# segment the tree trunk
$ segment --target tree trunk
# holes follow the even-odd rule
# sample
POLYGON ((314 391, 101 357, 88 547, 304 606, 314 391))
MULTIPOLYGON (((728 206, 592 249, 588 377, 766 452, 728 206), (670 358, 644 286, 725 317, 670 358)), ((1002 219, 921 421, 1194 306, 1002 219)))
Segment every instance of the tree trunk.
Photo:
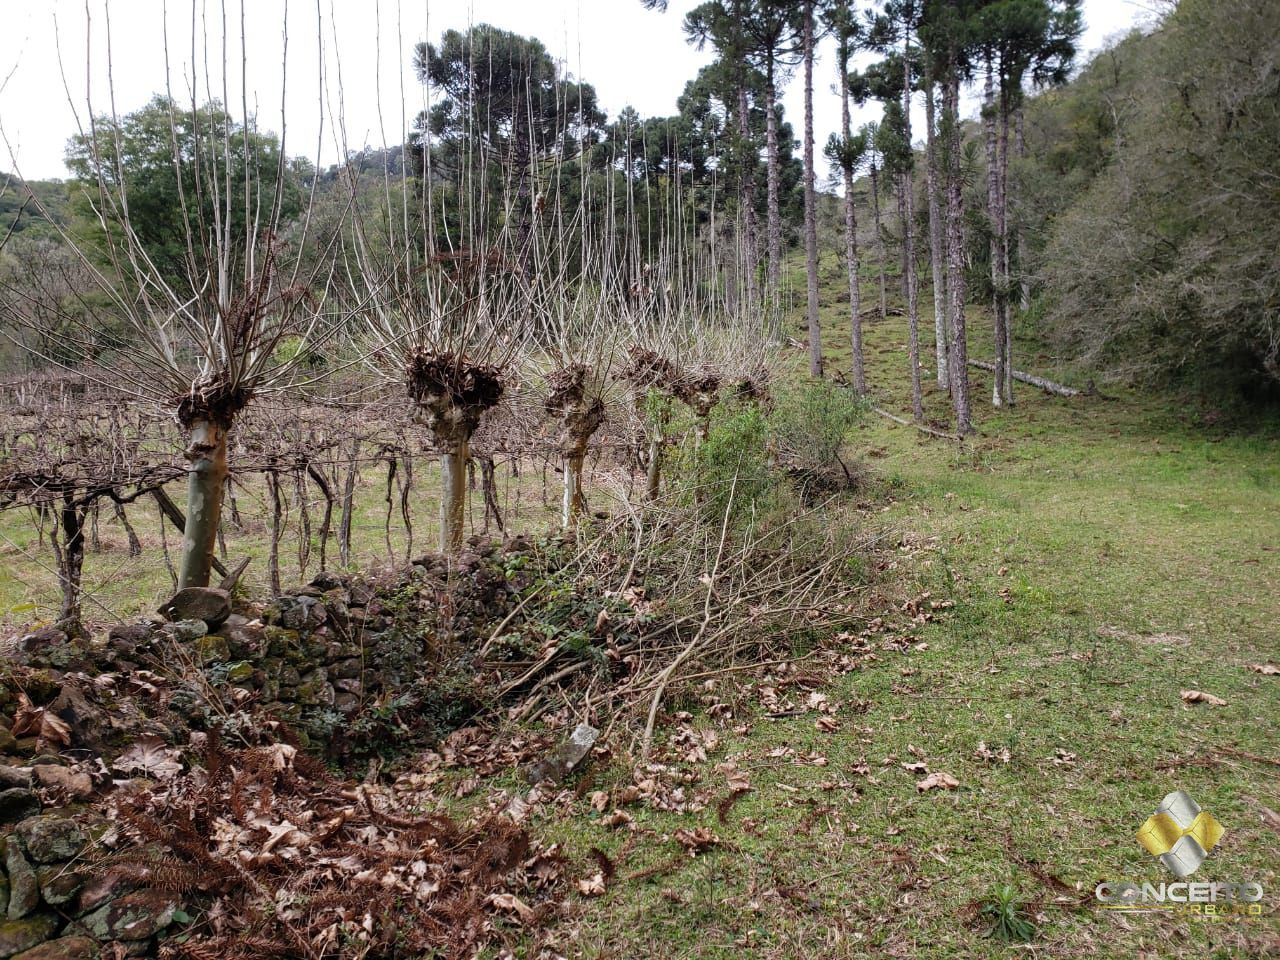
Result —
POLYGON ((935 86, 931 80, 926 89, 926 116, 927 134, 926 143, 927 185, 930 237, 930 253, 935 325, 936 377, 938 386, 946 390, 949 385, 945 270, 943 264, 943 229, 938 177, 938 154, 935 132, 935 86))
POLYGON ((1013 324, 1010 297, 1012 290, 1010 263, 1010 245, 1008 225, 1008 163, 1009 141, 1009 103, 1008 92, 1002 81, 1000 101, 999 123, 998 164, 999 263, 1001 282, 999 290, 1005 339, 1004 392, 1006 403, 1009 407, 1015 404, 1012 347, 1012 330, 1013 324))
POLYGON ((750 138, 748 101, 745 83, 740 78, 737 88, 737 121, 743 167, 740 188, 740 204, 744 235, 743 248, 740 252, 744 266, 745 292, 749 308, 754 306, 758 301, 756 289, 757 253, 758 245, 755 206, 755 178, 748 161, 750 138))
POLYGON ((561 516, 562 529, 567 533, 576 529, 578 519, 585 507, 585 499, 582 492, 582 478, 586 451, 568 454, 563 459, 564 483, 561 516))
POLYGON ((779 194, 780 168, 778 125, 776 114, 776 86, 774 57, 770 53, 766 67, 766 137, 767 171, 768 295, 770 306, 776 306, 779 294, 781 255, 781 227, 779 194))
POLYGON ((327 570, 327 542, 329 538, 335 499, 332 491, 332 487, 322 470, 309 463, 307 467, 307 473, 320 489, 325 501, 324 510, 318 533, 320 570, 327 570))
POLYGON ((469 457, 469 441, 463 440, 457 442, 442 454, 441 463, 442 482, 441 511, 441 525, 439 547, 441 553, 457 553, 462 547, 465 523, 466 485, 466 470, 469 457))
MULTIPOLYGON (((62 600, 59 621, 64 627, 79 632, 81 617, 81 588, 85 548, 84 523, 85 511, 75 500, 71 493, 64 493, 59 521, 61 544, 58 551, 60 584, 62 589, 62 600)), ((54 529, 55 547, 59 531, 54 529)))
POLYGON ((991 57, 987 56, 982 119, 984 135, 987 172, 987 204, 990 235, 989 245, 990 271, 993 293, 993 317, 995 364, 996 371, 993 380, 992 405, 997 408, 1004 406, 1005 369, 1007 364, 1004 314, 1002 309, 1001 278, 999 264, 1000 234, 999 221, 999 167, 997 155, 996 110, 994 91, 994 70, 991 57))
POLYGON ((804 203, 807 291, 807 311, 810 361, 809 366, 811 376, 819 377, 823 375, 818 289, 817 262, 816 194, 814 150, 813 75, 815 46, 814 29, 814 0, 806 0, 804 7, 804 97, 805 101, 804 134, 804 203))
MULTIPOLYGON (((902 172, 903 238, 909 325, 909 359, 911 366, 911 377, 913 416, 917 423, 923 422, 923 413, 919 358, 918 301, 918 279, 916 271, 914 241, 914 194, 911 167, 902 172)), ((904 33, 903 67, 904 77, 903 108, 904 139, 909 153, 911 149, 911 77, 909 33, 904 33)))
MULTIPOLYGON (((860 395, 866 394, 866 389, 860 308, 860 293, 856 211, 853 193, 854 184, 853 165, 847 162, 842 165, 846 244, 846 256, 850 302, 852 373, 855 390, 860 395)), ((851 123, 848 88, 844 78, 846 63, 841 63, 842 116, 842 133, 846 146, 851 138, 851 123)))
POLYGON ((908 199, 912 191, 910 173, 905 172, 897 176, 895 189, 899 214, 903 224, 902 262, 904 295, 908 302, 909 334, 908 350, 911 380, 913 419, 918 423, 923 421, 922 394, 919 364, 918 299, 913 252, 907 236, 910 217, 908 199))
MULTIPOLYGON (((1030 286, 1026 263, 1025 237, 1023 227, 1023 219, 1020 214, 1016 219, 1016 248, 1020 290, 1020 305, 1023 312, 1031 310, 1030 286)), ((1027 157, 1024 126, 1024 110, 1020 102, 1015 115, 1015 141, 1017 156, 1021 159, 1027 157)))
POLYGON ((969 399, 967 351, 964 305, 963 183, 960 162, 960 136, 958 110, 959 96, 959 78, 953 66, 944 90, 944 124, 946 131, 946 226, 947 286, 951 329, 950 370, 951 390, 958 434, 963 436, 973 431, 969 399))
POLYGON ((180 563, 179 588, 207 587, 210 581, 222 504, 227 476, 227 430, 213 421, 201 420, 191 424, 188 431, 190 440, 185 455, 189 462, 187 505, 180 563))
POLYGON ((278 476, 274 470, 267 470, 266 480, 271 503, 271 525, 268 564, 270 587, 273 596, 279 596, 282 590, 279 561, 279 546, 283 531, 283 507, 278 476))
POLYGON ((881 213, 879 199, 880 192, 877 166, 873 160, 870 166, 871 191, 879 267, 880 316, 881 322, 887 318, 886 254, 883 236, 881 213))
POLYGON ((129 546, 129 557, 134 558, 140 557, 142 553, 141 543, 136 531, 128 519, 123 504, 116 502, 114 506, 115 515, 120 522, 126 533, 129 546))
POLYGON ((345 567, 351 563, 351 547, 355 492, 358 473, 358 465, 361 443, 359 438, 353 438, 351 446, 350 457, 343 482, 342 506, 339 524, 339 563, 345 567))

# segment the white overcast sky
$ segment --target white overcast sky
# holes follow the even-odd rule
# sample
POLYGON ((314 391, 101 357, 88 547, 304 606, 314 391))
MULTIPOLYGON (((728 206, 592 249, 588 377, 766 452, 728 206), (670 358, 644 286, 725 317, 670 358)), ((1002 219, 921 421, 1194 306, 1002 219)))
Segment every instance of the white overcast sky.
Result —
MULTIPOLYGON (((680 28, 683 16, 698 0, 672 0, 666 14, 646 11, 639 0, 242 0, 169 0, 0 0, 0 170, 11 169, 30 179, 64 177, 63 152, 67 140, 87 118, 89 105, 97 112, 128 113, 168 86, 180 101, 189 100, 193 82, 202 101, 212 95, 240 106, 242 86, 261 127, 280 132, 282 111, 288 117, 287 150, 328 164, 342 156, 342 148, 400 144, 407 122, 424 104, 424 92, 411 75, 411 46, 420 39, 437 40, 444 30, 484 22, 540 39, 572 74, 595 84, 601 104, 612 119, 628 103, 645 116, 671 114, 684 85, 713 54, 689 47, 680 28), (222 36, 225 16, 229 72, 224 98, 222 36), (240 84, 242 57, 248 82, 240 84)), ((1086 55, 1150 17, 1151 0, 1084 0, 1086 55)), ((825 44, 815 74, 815 123, 818 148, 839 125, 839 102, 833 93, 833 55, 825 44)), ((786 89, 783 103, 798 139, 802 134, 803 100, 799 70, 786 89)), ((879 108, 868 106, 855 123, 874 119, 879 108)))

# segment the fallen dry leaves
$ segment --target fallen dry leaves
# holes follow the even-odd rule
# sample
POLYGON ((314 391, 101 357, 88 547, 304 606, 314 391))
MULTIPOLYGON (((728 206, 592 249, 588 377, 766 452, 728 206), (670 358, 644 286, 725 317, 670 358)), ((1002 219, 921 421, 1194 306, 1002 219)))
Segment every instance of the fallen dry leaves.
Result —
POLYGON ((915 784, 918 792, 925 792, 935 789, 953 790, 959 787, 959 781, 951 775, 940 771, 931 774, 915 784))
POLYGON ((1205 692, 1197 690, 1182 690, 1179 695, 1183 701, 1189 703, 1203 703, 1215 706, 1227 706, 1227 701, 1215 695, 1205 692))

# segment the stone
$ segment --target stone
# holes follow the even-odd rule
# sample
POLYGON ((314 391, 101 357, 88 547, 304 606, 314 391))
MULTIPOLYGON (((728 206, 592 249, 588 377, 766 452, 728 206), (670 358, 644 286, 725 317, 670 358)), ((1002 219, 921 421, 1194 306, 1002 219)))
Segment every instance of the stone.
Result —
POLYGON ((73 900, 84 885, 85 879, 78 870, 67 864, 47 865, 36 868, 37 879, 42 898, 49 906, 59 906, 73 900))
POLYGON ((42 764, 34 768, 37 780, 43 788, 62 792, 71 798, 82 799, 93 794, 93 784, 89 774, 50 764, 42 764))
POLYGON ((119 623, 110 627, 108 634, 109 644, 118 649, 126 649, 130 650, 138 646, 148 644, 152 636, 154 625, 146 620, 128 623, 119 623))
POLYGON ((253 679, 255 672, 252 663, 245 661, 240 662, 230 665, 227 670, 226 677, 228 682, 234 684, 245 683, 253 679))
POLYGON ((360 697, 351 693, 339 691, 335 695, 335 709, 344 714, 353 714, 359 709, 360 703, 360 697))
POLYGON ((524 771, 526 780, 531 784, 536 784, 544 780, 563 781, 590 753, 599 735, 599 730, 582 722, 574 730, 568 739, 560 744, 547 756, 528 765, 524 771))
POLYGON ((40 813, 41 808, 40 801, 30 789, 19 787, 14 787, 0 791, 0 823, 14 823, 40 813))
POLYGON ((88 841, 87 835, 83 828, 73 820, 56 816, 32 817, 18 824, 16 831, 25 844, 30 859, 39 864, 48 864, 71 860, 81 853, 88 841))
POLYGON ((362 661, 353 658, 339 661, 331 666, 328 671, 330 676, 338 680, 358 679, 363 671, 362 661))
POLYGON ((96 910, 103 905, 126 894, 136 891, 139 885, 138 881, 120 873, 105 871, 89 879, 76 896, 74 914, 82 914, 96 910))
POLYGON ((60 925, 60 919, 52 914, 42 913, 21 919, 12 919, 0 922, 0 958, 10 958, 28 951, 50 939, 57 931, 60 925))
POLYGON ((33 653, 49 647, 64 645, 70 641, 67 633, 55 627, 43 627, 21 637, 18 642, 21 650, 26 653, 33 653))
POLYGON ((182 643, 193 643, 205 636, 208 632, 208 627, 202 620, 194 619, 175 621, 168 628, 175 641, 182 643))
POLYGON ((7 876, 0 872, 0 919, 7 915, 10 892, 10 884, 7 876))
POLYGON ((105 740, 115 728, 107 712, 94 702, 97 696, 90 684, 68 682, 63 685, 58 695, 48 707, 70 726, 73 745, 100 753, 105 749, 105 740))
POLYGON ((158 611, 171 621, 200 620, 210 629, 216 628, 226 621, 231 613, 230 595, 227 591, 215 588, 201 587, 189 587, 179 591, 158 611))
POLYGON ((7 845, 5 860, 5 867, 9 878, 10 890, 7 914, 8 920, 19 920, 31 913, 39 905, 39 893, 38 882, 34 871, 22 852, 19 844, 11 840, 7 845))
POLYGON ((196 654, 201 664, 205 666, 230 660, 230 644, 227 638, 218 634, 208 634, 197 638, 195 645, 196 654))
POLYGON ((29 788, 32 781, 32 772, 31 768, 0 765, 0 788, 6 789, 15 788, 29 788))
POLYGON ((127 894, 104 905, 80 919, 80 923, 92 936, 101 941, 116 940, 135 941, 147 939, 165 928, 171 923, 178 904, 173 896, 157 890, 142 890, 127 894))
POLYGON ((264 627, 265 653, 268 659, 287 659, 297 656, 301 650, 300 636, 297 630, 274 626, 264 627))
POLYGON ((98 944, 87 936, 69 936, 48 941, 14 956, 13 960, 94 960, 98 955, 98 944))
POLYGON ((9 754, 15 749, 17 741, 8 726, 0 724, 0 754, 9 754))
POLYGON ((311 580, 310 585, 324 592, 345 587, 345 582, 342 577, 334 573, 327 571, 321 571, 311 580))

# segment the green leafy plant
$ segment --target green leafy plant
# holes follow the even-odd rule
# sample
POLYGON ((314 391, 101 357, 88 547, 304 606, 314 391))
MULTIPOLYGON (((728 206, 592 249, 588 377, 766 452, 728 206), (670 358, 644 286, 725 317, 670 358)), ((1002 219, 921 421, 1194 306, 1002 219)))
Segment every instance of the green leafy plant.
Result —
POLYGON ((1010 884, 1005 884, 996 888, 981 907, 981 914, 990 920, 991 924, 990 936, 1010 942, 1030 942, 1036 934, 1036 926, 1026 911, 1025 904, 1020 900, 1017 888, 1010 884))

